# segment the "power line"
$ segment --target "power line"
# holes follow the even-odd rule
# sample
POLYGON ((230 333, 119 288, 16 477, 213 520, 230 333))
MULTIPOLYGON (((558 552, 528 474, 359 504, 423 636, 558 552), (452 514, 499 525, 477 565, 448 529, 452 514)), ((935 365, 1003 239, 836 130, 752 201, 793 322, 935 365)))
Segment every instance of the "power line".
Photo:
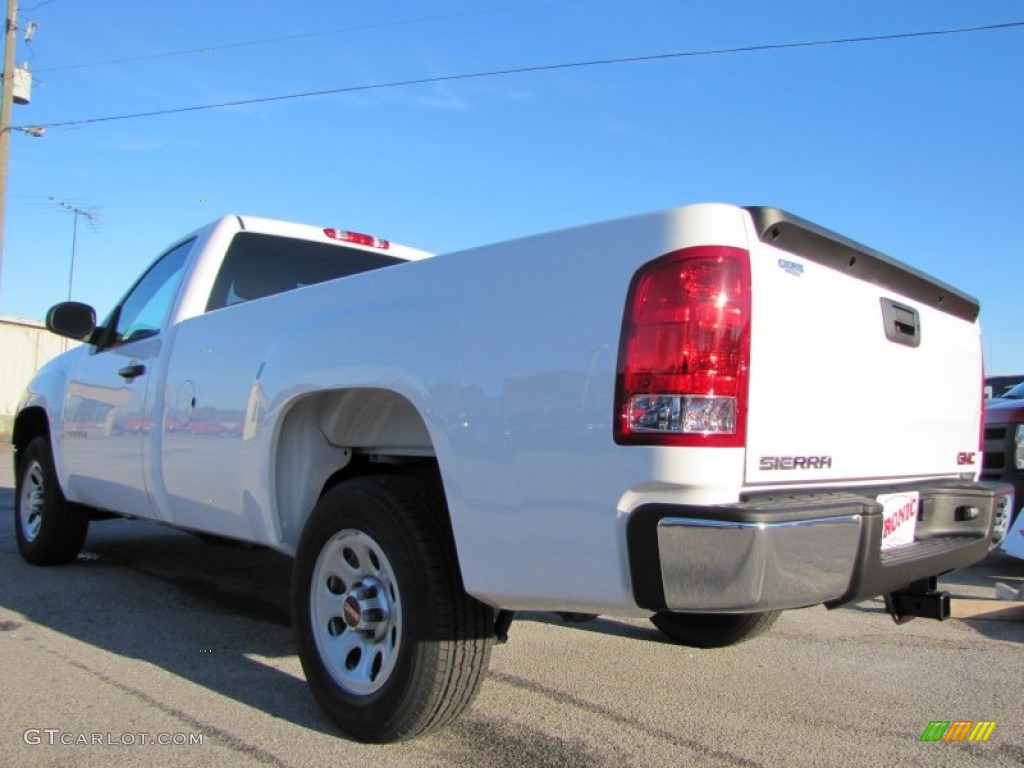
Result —
POLYGON ((429 77, 355 86, 350 86, 287 94, 110 116, 63 121, 34 126, 14 127, 15 130, 65 127, 231 107, 348 93, 512 75, 683 58, 830 46, 942 36, 1024 27, 1024 21, 979 26, 812 41, 770 44, 614 58, 531 66, 429 77))
POLYGON ((527 4, 511 5, 431 16, 420 17, 388 22, 382 22, 324 30, 313 31, 257 40, 236 42, 213 46, 204 46, 124 58, 76 64, 60 65, 37 69, 36 72, 48 72, 87 68, 196 54, 215 50, 220 51, 321 36, 326 36, 344 33, 379 29, 474 16, 493 14, 544 6, 568 4, 582 2, 586 0, 546 0, 527 4))
POLYGON ((38 3, 35 5, 28 8, 22 8, 21 11, 25 13, 34 11, 46 5, 56 2, 56 0, 43 0, 43 2, 38 3))

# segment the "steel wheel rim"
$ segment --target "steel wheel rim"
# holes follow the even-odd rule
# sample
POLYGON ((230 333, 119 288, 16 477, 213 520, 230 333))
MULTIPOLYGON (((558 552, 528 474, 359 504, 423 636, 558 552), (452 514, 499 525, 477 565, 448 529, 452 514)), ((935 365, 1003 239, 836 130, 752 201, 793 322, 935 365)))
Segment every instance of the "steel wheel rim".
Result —
POLYGON ((393 568, 376 540, 361 531, 347 529, 338 533, 325 543, 314 567, 311 584, 310 604, 313 635, 319 655, 332 679, 345 690, 355 695, 369 695, 380 689, 393 673, 402 641, 402 612, 401 599, 393 568))
POLYGON ((39 533, 43 520, 45 500, 45 481, 42 465, 37 461, 33 461, 26 470, 23 479, 19 509, 19 515, 22 533, 26 541, 31 542, 35 540, 39 533))

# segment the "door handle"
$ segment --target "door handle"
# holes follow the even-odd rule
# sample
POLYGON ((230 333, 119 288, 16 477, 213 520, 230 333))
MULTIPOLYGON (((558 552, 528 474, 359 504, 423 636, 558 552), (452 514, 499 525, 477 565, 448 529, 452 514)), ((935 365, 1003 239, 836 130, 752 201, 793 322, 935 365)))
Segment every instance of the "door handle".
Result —
POLYGON ((144 365, 137 363, 135 363, 124 367, 119 370, 118 374, 129 381, 143 374, 146 369, 144 365))

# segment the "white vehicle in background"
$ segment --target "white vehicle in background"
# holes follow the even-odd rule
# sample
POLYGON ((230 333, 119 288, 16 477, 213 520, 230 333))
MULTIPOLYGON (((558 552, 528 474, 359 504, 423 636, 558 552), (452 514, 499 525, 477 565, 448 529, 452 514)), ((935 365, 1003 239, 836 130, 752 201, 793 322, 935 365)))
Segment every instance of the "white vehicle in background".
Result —
POLYGON ((767 629, 781 610, 821 604, 833 607, 884 594, 894 619, 948 616, 948 595, 935 590, 936 576, 981 560, 1002 535, 1013 489, 979 482, 982 366, 977 301, 896 261, 777 209, 705 204, 551 233, 438 257, 369 236, 245 217, 225 217, 171 245, 101 324, 85 304, 58 304, 47 316, 52 331, 87 342, 47 365, 29 385, 16 420, 16 528, 20 552, 33 564, 68 562, 81 550, 89 522, 114 513, 271 548, 294 556, 293 615, 302 667, 319 702, 342 730, 364 741, 395 741, 444 725, 469 706, 485 675, 492 644, 505 636, 515 610, 649 617, 671 639, 705 648, 735 643, 767 629))

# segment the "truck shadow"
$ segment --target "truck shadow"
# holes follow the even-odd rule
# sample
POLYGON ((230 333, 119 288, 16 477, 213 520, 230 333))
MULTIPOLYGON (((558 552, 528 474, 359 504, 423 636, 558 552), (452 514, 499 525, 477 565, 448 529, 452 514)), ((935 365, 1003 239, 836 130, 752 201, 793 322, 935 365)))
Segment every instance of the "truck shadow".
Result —
MULTIPOLYGON (((272 551, 213 546, 193 536, 149 523, 122 520, 94 523, 79 560, 66 566, 40 568, 25 563, 18 554, 12 526, 13 490, 0 488, 0 519, 7 521, 0 533, 0 606, 22 615, 32 622, 105 651, 151 664, 190 682, 297 725, 334 736, 343 736, 322 714, 299 669, 289 616, 290 559, 272 551)), ((79 659, 63 659, 80 667, 79 659)))
POLYGON ((669 639, 651 624, 643 624, 603 616, 583 621, 565 621, 556 613, 524 611, 517 612, 511 630, 511 634, 515 633, 515 622, 526 621, 604 635, 668 645, 679 645, 669 639))

